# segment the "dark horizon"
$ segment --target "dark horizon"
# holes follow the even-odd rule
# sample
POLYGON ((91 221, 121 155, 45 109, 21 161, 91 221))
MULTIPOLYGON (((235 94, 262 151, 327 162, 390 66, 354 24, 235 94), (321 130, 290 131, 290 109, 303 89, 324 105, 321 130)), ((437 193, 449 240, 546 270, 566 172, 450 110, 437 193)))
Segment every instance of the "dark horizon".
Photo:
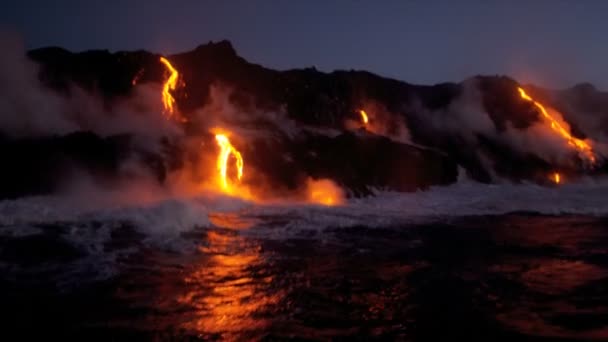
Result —
POLYGON ((551 88, 566 88, 587 81, 602 89, 608 89, 608 46, 597 44, 608 26, 603 17, 608 11, 608 2, 537 1, 527 4, 515 4, 500 2, 465 1, 458 4, 435 1, 431 3, 387 1, 379 5, 361 1, 341 1, 304 3, 231 1, 222 3, 186 1, 178 6, 158 1, 108 1, 102 4, 84 4, 78 1, 68 0, 52 3, 29 0, 9 5, 0 17, 1 27, 22 37, 27 49, 51 46, 60 46, 72 51, 107 49, 111 51, 144 49, 155 52, 169 54, 187 51, 210 41, 230 40, 239 55, 253 63, 280 70, 311 67, 324 71, 357 69, 417 84, 432 84, 444 82, 457 82, 475 75, 507 75, 525 83, 531 83, 551 88))

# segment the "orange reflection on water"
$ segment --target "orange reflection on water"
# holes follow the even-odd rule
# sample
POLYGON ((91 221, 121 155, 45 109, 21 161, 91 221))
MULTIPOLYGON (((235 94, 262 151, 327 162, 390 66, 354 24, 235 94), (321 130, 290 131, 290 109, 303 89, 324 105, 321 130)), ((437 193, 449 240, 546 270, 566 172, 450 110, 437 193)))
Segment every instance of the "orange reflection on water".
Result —
POLYGON ((608 336, 608 327, 604 326, 591 327, 583 329, 569 329, 556 321, 561 317, 588 317, 589 321, 596 317, 606 317, 608 309, 605 305, 578 305, 575 294, 586 285, 606 279, 608 271, 602 267, 580 260, 572 260, 553 258, 545 258, 531 259, 524 258, 518 263, 493 266, 493 271, 514 275, 519 282, 531 290, 530 294, 515 301, 511 300, 501 303, 501 309, 496 316, 497 320, 507 327, 527 335, 540 336, 547 338, 552 338, 584 340, 606 340, 608 336), (543 300, 536 300, 536 293, 541 293, 543 300))
POLYGON ((214 225, 230 228, 208 232, 205 246, 199 249, 208 259, 184 278, 189 291, 177 299, 181 303, 194 309, 195 317, 184 325, 185 329, 195 331, 204 336, 209 334, 220 335, 222 339, 233 340, 248 339, 268 326, 270 315, 283 296, 280 292, 272 291, 270 287, 274 277, 266 269, 260 246, 250 239, 244 239, 235 229, 247 228, 249 223, 240 221, 234 214, 216 214, 210 216, 214 225))
POLYGON ((607 271, 598 266, 578 260, 574 261, 569 260, 551 259, 541 259, 529 264, 525 266, 529 268, 521 274, 521 279, 524 284, 535 291, 551 294, 558 294, 570 291, 589 282, 606 278, 607 271))
POLYGON ((209 219, 214 226, 222 228, 243 230, 241 229, 248 229, 254 226, 259 220, 235 213, 209 213, 209 219))

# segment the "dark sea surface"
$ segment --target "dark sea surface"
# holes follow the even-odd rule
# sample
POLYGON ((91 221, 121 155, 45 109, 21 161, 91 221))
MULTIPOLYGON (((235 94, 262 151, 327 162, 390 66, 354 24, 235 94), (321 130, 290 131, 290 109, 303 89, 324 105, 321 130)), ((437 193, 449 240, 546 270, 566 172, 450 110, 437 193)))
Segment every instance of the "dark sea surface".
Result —
POLYGON ((109 228, 93 221, 78 229, 91 235, 82 239, 98 240, 104 234, 101 245, 74 244, 69 225, 42 225, 37 233, 5 235, 0 239, 0 310, 2 314, 2 340, 48 340, 113 341, 201 339, 208 340, 333 340, 337 339, 429 341, 454 340, 477 341, 531 341, 608 340, 608 217, 579 215, 546 215, 523 213, 453 217, 424 222, 374 227, 355 225, 318 230, 304 229, 279 239, 272 234, 273 226, 284 226, 290 219, 289 214, 253 218, 231 213, 210 214, 211 225, 178 233, 179 243, 149 243, 146 236, 126 223, 109 228), (253 227, 265 226, 266 234, 252 234, 253 227))

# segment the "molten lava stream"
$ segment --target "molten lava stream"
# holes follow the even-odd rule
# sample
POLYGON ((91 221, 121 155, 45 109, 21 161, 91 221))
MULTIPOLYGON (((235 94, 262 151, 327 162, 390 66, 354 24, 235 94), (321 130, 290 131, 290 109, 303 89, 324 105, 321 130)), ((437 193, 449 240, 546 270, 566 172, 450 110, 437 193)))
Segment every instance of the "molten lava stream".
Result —
POLYGON ((572 136, 567 129, 562 126, 559 121, 549 114, 542 104, 536 101, 528 95, 526 93, 520 86, 518 88, 521 98, 533 103, 540 111, 545 119, 550 123, 552 130, 559 134, 562 138, 566 140, 569 145, 578 150, 580 156, 590 162, 591 166, 595 164, 596 160, 595 154, 590 143, 572 136))
POLYGON ((367 126, 369 122, 369 119, 367 114, 365 110, 360 110, 359 113, 361 117, 362 122, 364 126, 367 126))
POLYGON ((240 182, 243 176, 243 172, 244 162, 241 154, 231 143, 226 134, 216 134, 215 138, 220 150, 217 160, 216 166, 218 171, 218 175, 220 188, 225 193, 238 195, 238 190, 229 179, 228 172, 228 167, 230 156, 233 156, 235 160, 236 174, 237 181, 240 182))
POLYGON ((164 111, 168 118, 172 118, 173 117, 178 119, 181 121, 185 121, 184 118, 175 116, 177 112, 176 105, 176 101, 171 92, 177 89, 179 77, 179 73, 165 57, 160 57, 160 62, 165 65, 168 70, 170 74, 169 78, 164 82, 163 86, 162 95, 162 99, 164 111))
POLYGON ((561 177, 560 173, 556 172, 554 172, 551 177, 551 178, 555 184, 560 184, 561 182, 561 177))

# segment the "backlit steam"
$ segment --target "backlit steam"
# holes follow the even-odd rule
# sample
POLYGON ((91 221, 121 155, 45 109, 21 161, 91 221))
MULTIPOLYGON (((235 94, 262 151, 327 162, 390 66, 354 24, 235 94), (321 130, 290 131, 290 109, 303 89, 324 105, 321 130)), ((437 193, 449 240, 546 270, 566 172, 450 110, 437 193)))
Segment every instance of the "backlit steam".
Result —
MULTIPOLYGON (((591 165, 595 164, 596 158, 591 145, 585 141, 574 137, 553 117, 546 110, 543 105, 533 99, 520 87, 518 88, 521 98, 531 102, 538 108, 544 117, 550 124, 552 129, 560 135, 567 141, 569 145, 578 150, 580 156, 590 162, 591 165)), ((559 181, 555 182, 559 184, 559 181)), ((559 180, 558 176, 557 180, 559 180)))
POLYGON ((173 91, 177 88, 179 73, 166 58, 161 56, 159 61, 164 64, 167 69, 169 70, 170 74, 169 78, 164 82, 162 93, 162 99, 165 113, 169 118, 175 115, 176 109, 176 102, 170 91, 173 91))
POLYGON ((242 156, 240 152, 234 148, 227 136, 223 134, 216 134, 215 137, 217 143, 220 148, 220 152, 217 159, 217 167, 220 179, 220 184, 223 191, 230 193, 232 188, 228 178, 228 164, 231 154, 235 159, 235 163, 237 174, 237 180, 240 181, 243 175, 243 168, 244 164, 242 156))
POLYGON ((369 119, 367 114, 365 110, 361 110, 359 111, 363 125, 365 126, 369 123, 369 119))
POLYGON ((307 185, 308 191, 308 198, 309 202, 323 205, 328 206, 334 206, 342 204, 344 201, 344 195, 342 189, 338 186, 332 181, 328 179, 320 179, 318 180, 308 179, 307 185))

